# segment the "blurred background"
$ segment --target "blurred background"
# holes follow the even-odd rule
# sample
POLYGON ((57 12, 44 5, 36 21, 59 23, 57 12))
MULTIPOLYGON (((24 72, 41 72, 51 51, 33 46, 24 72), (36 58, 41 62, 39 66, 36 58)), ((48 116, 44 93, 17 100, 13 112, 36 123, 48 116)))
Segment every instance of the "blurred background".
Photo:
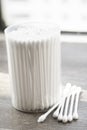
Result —
POLYGON ((59 24, 61 28, 61 31, 66 32, 87 32, 87 0, 0 0, 0 30, 3 30, 5 27, 6 26, 11 24, 23 22, 28 21, 50 21, 55 22, 59 24))

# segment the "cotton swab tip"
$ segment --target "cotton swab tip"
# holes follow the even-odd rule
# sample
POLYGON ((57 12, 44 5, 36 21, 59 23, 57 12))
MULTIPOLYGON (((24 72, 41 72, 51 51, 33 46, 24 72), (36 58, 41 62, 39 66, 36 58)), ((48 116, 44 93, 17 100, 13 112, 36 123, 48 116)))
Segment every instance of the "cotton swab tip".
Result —
POLYGON ((58 121, 62 121, 62 115, 59 115, 58 117, 58 121))
POLYGON ((62 123, 67 123, 67 116, 64 116, 62 121, 64 122, 62 123))
POLYGON ((58 116, 56 112, 53 113, 53 118, 57 118, 58 116))
POLYGON ((46 115, 42 115, 38 118, 37 122, 40 123, 44 122, 46 118, 46 115))
POLYGON ((71 122, 73 120, 72 115, 69 115, 68 117, 68 121, 71 122))
POLYGON ((68 82, 66 85, 67 86, 71 86, 71 83, 68 82))
POLYGON ((79 118, 78 113, 73 113, 73 119, 77 120, 79 118))

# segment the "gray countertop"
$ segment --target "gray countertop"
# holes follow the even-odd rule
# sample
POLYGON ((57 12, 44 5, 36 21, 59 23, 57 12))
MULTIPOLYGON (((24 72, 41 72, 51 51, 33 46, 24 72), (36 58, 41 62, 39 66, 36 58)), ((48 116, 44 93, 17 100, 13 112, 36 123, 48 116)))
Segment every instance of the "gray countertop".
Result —
MULTIPOLYGON (((37 114, 33 114, 25 113, 18 111, 13 108, 11 104, 11 99, 9 91, 10 90, 9 85, 8 71, 7 62, 7 57, 6 50, 5 41, 3 37, 3 34, 0 34, 0 130, 71 130, 87 130, 87 101, 86 94, 83 94, 84 99, 80 101, 79 106, 78 113, 79 111, 79 120, 75 121, 74 121, 71 123, 63 124, 58 122, 52 118, 52 115, 49 116, 45 122, 41 124, 37 123, 37 119, 41 114, 42 113, 37 114)), ((82 87, 83 89, 87 90, 87 44, 80 43, 61 43, 61 47, 62 67, 62 83, 65 84, 68 82, 71 82, 73 86, 74 83, 75 84, 82 87)))

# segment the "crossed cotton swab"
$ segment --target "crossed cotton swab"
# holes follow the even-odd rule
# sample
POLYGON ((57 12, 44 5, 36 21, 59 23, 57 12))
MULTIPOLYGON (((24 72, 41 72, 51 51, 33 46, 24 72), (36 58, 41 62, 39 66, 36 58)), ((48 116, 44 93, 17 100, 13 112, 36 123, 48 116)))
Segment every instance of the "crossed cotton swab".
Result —
POLYGON ((78 119, 78 115, 77 110, 78 108, 79 96, 81 92, 81 88, 80 87, 76 87, 75 85, 71 87, 71 84, 69 83, 67 83, 62 96, 59 101, 60 102, 58 102, 50 109, 44 114, 39 117, 38 122, 44 122, 44 121, 51 112, 56 108, 57 108, 55 112, 53 113, 53 117, 56 118, 58 118, 58 121, 62 121, 64 123, 68 122, 69 120, 70 122, 74 119, 78 119), (75 106, 74 109, 74 113, 73 110, 73 105, 75 106), (71 99, 71 104, 70 101, 70 97, 71 99), (75 105, 74 102, 74 98, 75 100, 75 105), (68 111, 68 107, 69 109, 69 114, 68 111), (76 95, 76 99, 75 97, 76 95), (70 108, 69 106, 70 104, 70 108), (63 113, 64 111, 64 115, 63 113))

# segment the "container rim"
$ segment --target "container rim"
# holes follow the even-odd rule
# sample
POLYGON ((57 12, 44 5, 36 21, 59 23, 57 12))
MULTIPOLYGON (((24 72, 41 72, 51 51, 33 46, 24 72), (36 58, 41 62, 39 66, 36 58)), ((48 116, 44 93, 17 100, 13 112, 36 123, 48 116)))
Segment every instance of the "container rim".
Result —
POLYGON ((55 27, 57 27, 60 31, 60 25, 56 23, 52 22, 48 22, 47 20, 47 22, 35 21, 26 21, 28 22, 23 22, 14 24, 7 26, 4 30, 5 34, 10 32, 14 29, 19 27, 20 25, 29 24, 49 24, 47 25, 51 24, 49 25, 55 25, 55 27))

